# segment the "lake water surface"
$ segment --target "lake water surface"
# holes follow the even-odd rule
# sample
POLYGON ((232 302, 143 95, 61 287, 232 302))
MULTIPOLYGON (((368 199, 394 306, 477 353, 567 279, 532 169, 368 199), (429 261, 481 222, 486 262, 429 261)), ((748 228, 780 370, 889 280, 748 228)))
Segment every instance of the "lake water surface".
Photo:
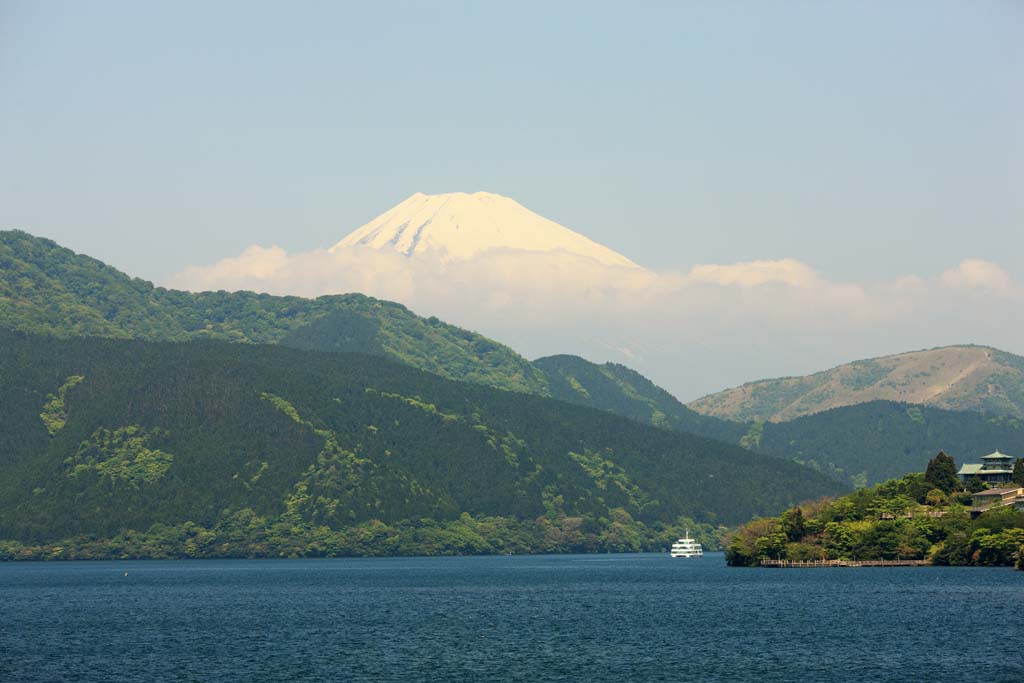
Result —
POLYGON ((0 563, 0 681, 543 681, 1024 681, 1024 573, 1005 569, 927 568, 774 570, 726 568, 721 554, 710 554, 699 561, 646 555, 232 561, 0 563))

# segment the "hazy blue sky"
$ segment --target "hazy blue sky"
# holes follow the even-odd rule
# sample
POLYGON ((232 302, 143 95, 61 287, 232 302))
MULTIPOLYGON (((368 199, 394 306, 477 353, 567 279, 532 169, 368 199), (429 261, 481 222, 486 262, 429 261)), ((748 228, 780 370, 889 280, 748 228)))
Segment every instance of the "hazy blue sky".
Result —
POLYGON ((507 196, 656 269, 757 258, 796 257, 839 279, 938 271, 969 255, 995 260, 1015 274, 1024 272, 1024 2, 869 2, 459 3, 49 2, 0 0, 0 227, 21 227, 102 257, 139 275, 159 279, 189 264, 209 262, 255 243, 277 243, 291 251, 325 246, 415 191, 490 190, 507 196))
POLYGON ((277 244, 293 253, 327 246, 412 193, 485 190, 503 194, 656 270, 688 271, 694 264, 789 258, 808 264, 831 281, 869 283, 911 274, 932 278, 970 256, 995 263, 1017 282, 1024 281, 1024 7, 1019 1, 890 2, 323 2, 53 2, 0 0, 0 228, 20 227, 159 282, 190 265, 207 264, 256 244, 277 244))

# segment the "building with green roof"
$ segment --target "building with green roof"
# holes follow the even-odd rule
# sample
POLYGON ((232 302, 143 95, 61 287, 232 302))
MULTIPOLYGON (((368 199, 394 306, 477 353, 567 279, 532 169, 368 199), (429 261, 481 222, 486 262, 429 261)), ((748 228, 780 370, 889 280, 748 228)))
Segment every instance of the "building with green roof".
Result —
POLYGON ((1004 484, 1011 481, 1014 463, 1014 457, 996 451, 980 458, 981 463, 964 464, 958 471, 958 475, 964 483, 976 476, 983 482, 990 485, 995 484, 1004 484))

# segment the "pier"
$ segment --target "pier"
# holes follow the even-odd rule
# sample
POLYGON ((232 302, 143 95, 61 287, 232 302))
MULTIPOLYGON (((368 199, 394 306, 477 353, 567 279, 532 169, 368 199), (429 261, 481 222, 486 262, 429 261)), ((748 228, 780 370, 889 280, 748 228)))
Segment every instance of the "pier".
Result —
POLYGON ((763 558, 760 562, 761 567, 776 568, 816 568, 839 567, 904 567, 927 566, 931 564, 928 560, 815 560, 810 561, 778 560, 763 558))

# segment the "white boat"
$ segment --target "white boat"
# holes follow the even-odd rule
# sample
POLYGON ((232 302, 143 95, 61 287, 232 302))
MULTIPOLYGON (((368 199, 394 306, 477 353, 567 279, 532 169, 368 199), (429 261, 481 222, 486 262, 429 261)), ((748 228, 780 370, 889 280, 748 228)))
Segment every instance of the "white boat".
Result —
POLYGON ((685 536, 679 539, 671 546, 670 557, 675 558, 698 558, 703 556, 703 550, 701 544, 695 540, 690 538, 688 528, 685 536))

